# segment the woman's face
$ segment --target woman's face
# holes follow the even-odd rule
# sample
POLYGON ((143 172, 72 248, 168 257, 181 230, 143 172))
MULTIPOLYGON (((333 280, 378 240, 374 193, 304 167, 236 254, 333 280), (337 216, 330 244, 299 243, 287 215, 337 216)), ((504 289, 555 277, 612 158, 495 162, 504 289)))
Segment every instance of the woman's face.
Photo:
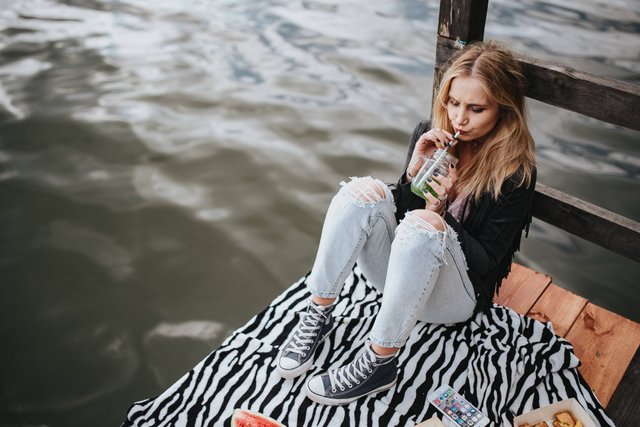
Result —
POLYGON ((478 79, 473 77, 457 77, 452 81, 446 106, 449 120, 455 132, 460 131, 459 141, 475 141, 480 139, 489 133, 495 126, 499 117, 499 105, 488 97, 484 87, 478 79))

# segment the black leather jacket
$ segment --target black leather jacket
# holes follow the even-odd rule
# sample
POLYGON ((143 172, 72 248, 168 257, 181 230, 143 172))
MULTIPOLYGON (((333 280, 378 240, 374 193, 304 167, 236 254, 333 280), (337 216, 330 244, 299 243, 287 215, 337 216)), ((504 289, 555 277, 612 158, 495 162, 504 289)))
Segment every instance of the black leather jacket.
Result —
MULTIPOLYGON (((493 296, 502 281, 509 273, 514 253, 519 249, 522 231, 528 232, 528 228, 531 221, 531 209, 537 172, 534 170, 531 185, 527 188, 518 185, 519 181, 517 173, 506 179, 502 186, 500 197, 495 201, 490 193, 483 194, 476 203, 468 198, 463 211, 467 213, 465 218, 461 223, 447 211, 444 220, 456 231, 469 268, 468 274, 475 288, 477 301, 476 311, 484 311, 491 307, 493 296)), ((407 211, 424 208, 425 201, 411 192, 409 183, 403 183, 403 178, 409 163, 416 142, 421 135, 430 129, 430 121, 422 121, 415 128, 411 139, 403 174, 392 189, 394 195, 398 222, 403 218, 407 211)))

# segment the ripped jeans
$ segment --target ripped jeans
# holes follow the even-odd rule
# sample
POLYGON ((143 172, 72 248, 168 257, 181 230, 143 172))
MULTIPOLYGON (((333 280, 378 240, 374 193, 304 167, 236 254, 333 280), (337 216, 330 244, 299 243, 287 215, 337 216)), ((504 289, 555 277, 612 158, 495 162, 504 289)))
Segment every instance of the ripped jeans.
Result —
POLYGON ((476 303, 474 290, 467 273, 466 261, 454 230, 443 221, 446 231, 440 231, 414 211, 409 212, 398 226, 394 213, 395 209, 392 193, 386 184, 370 177, 352 179, 349 183, 341 183, 342 187, 332 200, 326 215, 316 258, 307 283, 312 295, 325 298, 336 298, 357 261, 366 279, 383 294, 381 306, 370 334, 371 342, 384 347, 403 347, 417 321, 448 324, 467 321, 473 313, 476 303))

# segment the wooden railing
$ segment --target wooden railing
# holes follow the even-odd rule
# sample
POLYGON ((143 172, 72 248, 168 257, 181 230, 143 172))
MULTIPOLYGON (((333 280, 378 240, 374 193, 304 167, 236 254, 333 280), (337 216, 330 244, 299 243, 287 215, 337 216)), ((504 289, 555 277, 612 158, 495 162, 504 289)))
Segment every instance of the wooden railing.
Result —
MULTIPOLYGON (((539 101, 630 129, 640 130, 640 87, 635 85, 586 73, 561 65, 524 56, 518 56, 527 79, 526 96, 539 101)), ((534 217, 636 261, 640 261, 640 223, 584 201, 553 188, 537 183, 533 209, 534 217)), ((438 81, 440 73, 452 55, 469 42, 483 40, 488 0, 441 0, 438 27, 438 36, 436 52, 436 65, 434 82, 438 81)))

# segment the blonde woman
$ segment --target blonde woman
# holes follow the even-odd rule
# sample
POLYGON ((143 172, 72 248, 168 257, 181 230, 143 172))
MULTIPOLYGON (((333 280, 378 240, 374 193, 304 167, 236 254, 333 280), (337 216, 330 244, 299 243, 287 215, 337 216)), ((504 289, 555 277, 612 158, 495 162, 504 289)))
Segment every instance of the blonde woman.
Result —
POLYGON ((369 282, 383 293, 380 309, 363 350, 353 362, 308 379, 305 386, 307 396, 318 403, 330 405, 344 404, 393 387, 397 377, 397 355, 417 321, 446 324, 468 321, 474 314, 490 308, 495 290, 508 273, 514 252, 518 249, 522 232, 529 224, 536 177, 534 145, 526 120, 523 75, 512 53, 494 42, 470 44, 451 63, 441 78, 431 122, 421 122, 414 131, 404 172, 396 185, 390 187, 371 177, 354 178, 342 187, 330 204, 325 220, 316 259, 307 282, 311 295, 307 308, 288 340, 282 345, 276 368, 284 378, 294 378, 311 369, 315 349, 333 328, 333 304, 356 261, 369 282), (438 195, 425 194, 427 202, 410 191, 410 183, 425 157, 452 140, 457 131, 460 135, 451 152, 459 159, 457 167, 451 167, 448 178, 441 177, 431 183, 438 195))

